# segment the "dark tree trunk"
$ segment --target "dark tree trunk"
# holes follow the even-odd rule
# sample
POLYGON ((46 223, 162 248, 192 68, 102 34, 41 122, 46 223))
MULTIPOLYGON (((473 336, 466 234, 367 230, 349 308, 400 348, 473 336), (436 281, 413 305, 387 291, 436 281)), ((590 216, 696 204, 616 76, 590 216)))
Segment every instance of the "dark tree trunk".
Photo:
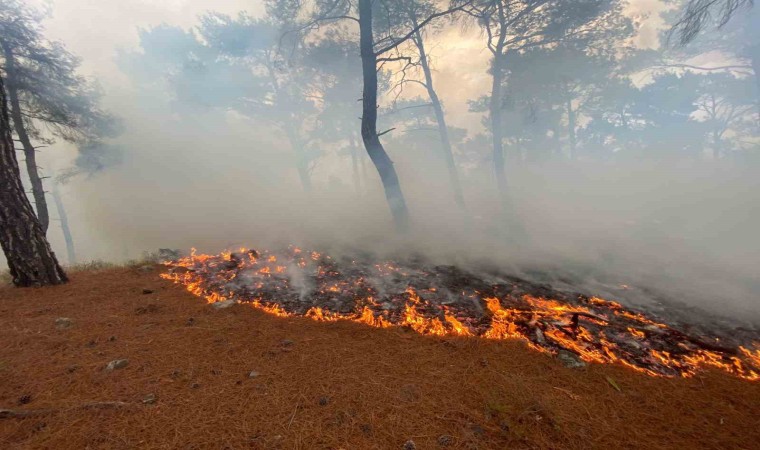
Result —
POLYGON ((46 233, 49 225, 49 214, 43 184, 37 166, 35 149, 25 129, 18 96, 14 56, 11 49, 7 44, 3 43, 3 49, 6 62, 6 72, 8 79, 7 87, 10 104, 10 110, 16 132, 22 145, 25 156, 25 163, 31 186, 38 218, 41 226, 44 233, 46 233))
POLYGON ((576 148, 577 144, 576 137, 576 113, 573 109, 572 104, 572 100, 568 99, 566 103, 568 118, 568 128, 569 150, 569 159, 571 160, 575 159, 576 148))
POLYGON ((72 265, 76 263, 75 251, 73 241, 68 222, 67 216, 62 199, 58 190, 57 184, 53 184, 52 194, 59 218, 66 246, 68 263, 72 265))
POLYGON ((22 185, 10 128, 8 110, 2 78, 0 78, 0 243, 5 254, 14 285, 21 287, 61 284, 68 280, 59 264, 46 239, 44 231, 35 215, 22 185))
MULTIPOLYGON (((445 161, 448 171, 449 178, 455 201, 460 208, 465 208, 465 202, 457 168, 454 159, 447 126, 443 109, 439 98, 433 86, 432 75, 426 53, 422 36, 418 29, 413 39, 418 49, 420 57, 420 62, 425 78, 425 86, 433 107, 435 115, 442 146, 442 155, 445 161)), ((413 23, 415 28, 419 27, 415 19, 413 23)))
POLYGON ((363 80, 363 87, 361 129, 362 138, 367 152, 379 174, 396 228, 400 231, 405 231, 409 225, 409 216, 407 207, 393 163, 381 143, 377 131, 377 56, 374 50, 374 42, 372 26, 372 0, 359 0, 360 49, 362 62, 363 80))

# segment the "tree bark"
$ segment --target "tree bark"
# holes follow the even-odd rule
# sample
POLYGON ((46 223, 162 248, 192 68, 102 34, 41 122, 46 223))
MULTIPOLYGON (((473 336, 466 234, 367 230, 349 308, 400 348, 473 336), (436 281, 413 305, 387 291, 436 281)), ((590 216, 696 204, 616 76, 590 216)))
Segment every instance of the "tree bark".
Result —
MULTIPOLYGON (((442 155, 445 161, 448 171, 449 179, 456 204, 463 209, 465 208, 465 202, 457 168, 454 159, 447 126, 443 109, 439 98, 433 86, 432 75, 426 53, 422 36, 419 30, 417 30, 413 40, 418 49, 420 57, 420 62, 425 78, 425 86, 433 107, 435 115, 442 146, 442 155)), ((416 29, 418 25, 416 20, 413 20, 413 25, 416 29)))
POLYGON ((396 227, 398 231, 404 231, 408 229, 409 223, 409 216, 407 207, 393 163, 381 143, 377 131, 377 56, 374 50, 374 40, 372 26, 372 0, 359 0, 360 53, 362 61, 363 83, 361 130, 362 137, 366 151, 376 168, 381 179, 389 207, 396 227))
POLYGON ((68 280, 51 249, 41 225, 35 215, 22 185, 10 128, 8 109, 2 77, 0 77, 0 244, 4 252, 14 285, 21 287, 62 284, 68 280))
POLYGON ((2 46, 6 62, 6 72, 8 79, 7 87, 10 104, 10 110, 15 130, 21 142, 25 156, 25 163, 31 186, 38 218, 41 226, 44 233, 46 233, 49 225, 49 215, 44 188, 38 169, 36 158, 36 152, 34 147, 25 128, 18 95, 14 55, 9 45, 3 42, 2 46))
POLYGON ((76 263, 75 251, 72 237, 69 226, 66 212, 58 188, 57 184, 53 183, 53 187, 52 194, 59 218, 66 246, 68 263, 72 265, 76 263))

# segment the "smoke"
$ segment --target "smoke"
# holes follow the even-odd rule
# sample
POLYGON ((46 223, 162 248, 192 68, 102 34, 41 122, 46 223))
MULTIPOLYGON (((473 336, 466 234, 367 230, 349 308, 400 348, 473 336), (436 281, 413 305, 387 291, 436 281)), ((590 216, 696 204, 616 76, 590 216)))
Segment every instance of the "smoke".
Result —
MULTIPOLYGON (((459 140, 456 157, 462 160, 462 182, 468 209, 462 211, 455 205, 434 132, 417 134, 402 128, 382 137, 397 169, 414 224, 408 235, 395 234, 380 181, 370 160, 361 151, 358 160, 359 187, 355 186, 353 164, 343 142, 318 144, 321 154, 311 169, 313 188, 305 193, 295 168, 297 157, 282 130, 261 119, 250 119, 224 108, 202 108, 177 102, 167 90, 171 85, 145 87, 115 67, 116 46, 94 69, 107 93, 107 107, 123 118, 126 132, 117 141, 126 150, 121 164, 89 178, 73 180, 63 191, 79 259, 125 260, 160 247, 213 252, 235 247, 274 248, 289 244, 316 248, 339 255, 370 251, 378 258, 422 256, 439 264, 456 264, 476 270, 492 267, 558 286, 652 308, 664 299, 749 321, 759 321, 760 245, 756 229, 760 219, 760 181, 756 166, 697 159, 666 161, 646 158, 566 161, 549 160, 514 162, 508 170, 514 208, 528 234, 522 236, 502 227, 487 146, 473 151, 459 140)), ((461 74, 468 68, 448 61, 436 64, 439 90, 451 122, 471 138, 482 131, 481 114, 470 113, 466 103, 487 91, 486 57, 479 53, 483 66, 469 66, 469 78, 461 74)), ((172 20, 166 13, 154 20, 147 11, 118 43, 122 51, 135 51, 135 28, 172 20)), ((437 46, 456 48, 455 56, 465 53, 454 32, 437 46)), ((64 167, 71 151, 46 157, 52 167, 64 167)), ((62 255, 63 243, 54 224, 50 233, 54 247, 62 255)), ((73 34, 59 20, 51 29, 66 37, 73 34)), ((347 115, 359 117, 359 103, 347 115)), ((77 3, 60 0, 55 8, 77 3)), ((219 86, 218 96, 226 95, 227 86, 219 86)), ((196 5, 199 14, 206 5, 196 5)))

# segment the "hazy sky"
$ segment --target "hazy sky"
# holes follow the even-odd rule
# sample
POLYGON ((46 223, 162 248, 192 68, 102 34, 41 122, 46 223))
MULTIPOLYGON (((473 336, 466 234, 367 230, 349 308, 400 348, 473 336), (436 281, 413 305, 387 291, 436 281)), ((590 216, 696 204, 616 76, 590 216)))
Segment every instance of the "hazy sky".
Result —
MULTIPOLYGON (((198 16, 209 10, 230 14, 245 11, 254 16, 262 15, 264 11, 263 4, 256 0, 219 0, 212 2, 205 0, 30 0, 35 2, 50 4, 53 14, 46 24, 49 38, 62 40, 69 49, 83 59, 83 73, 97 77, 109 95, 113 86, 127 81, 115 66, 114 57, 118 48, 131 49, 138 45, 138 30, 158 25, 163 23, 188 28, 196 25, 198 16)), ((451 121, 452 125, 473 129, 479 127, 481 114, 467 114, 467 101, 476 97, 488 87, 490 81, 486 72, 489 56, 475 30, 463 36, 459 27, 450 27, 428 47, 431 51, 433 65, 436 70, 435 81, 452 116, 451 121), (448 55, 446 59, 435 57, 444 54, 448 55), (461 60, 468 60, 468 65, 462 65, 461 60)), ((648 18, 644 21, 638 40, 640 46, 655 46, 657 32, 660 21, 656 12, 662 8, 663 1, 657 0, 631 0, 629 10, 633 14, 647 14, 648 18)))

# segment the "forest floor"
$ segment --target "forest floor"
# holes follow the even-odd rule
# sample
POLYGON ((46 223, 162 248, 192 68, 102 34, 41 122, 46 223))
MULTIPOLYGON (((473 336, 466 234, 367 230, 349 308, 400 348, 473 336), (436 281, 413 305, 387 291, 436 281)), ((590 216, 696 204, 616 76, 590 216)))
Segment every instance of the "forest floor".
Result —
POLYGON ((374 329, 355 322, 317 322, 301 317, 280 318, 241 304, 218 310, 159 276, 161 266, 77 271, 68 285, 36 289, 0 287, 0 448, 117 448, 218 449, 225 448, 364 449, 643 448, 753 449, 760 440, 760 383, 742 380, 722 372, 707 370, 689 379, 652 377, 617 366, 590 365, 581 369, 566 368, 556 359, 529 349, 523 342, 423 336, 401 328, 374 329), (126 367, 107 370, 110 361, 128 359, 126 367))

